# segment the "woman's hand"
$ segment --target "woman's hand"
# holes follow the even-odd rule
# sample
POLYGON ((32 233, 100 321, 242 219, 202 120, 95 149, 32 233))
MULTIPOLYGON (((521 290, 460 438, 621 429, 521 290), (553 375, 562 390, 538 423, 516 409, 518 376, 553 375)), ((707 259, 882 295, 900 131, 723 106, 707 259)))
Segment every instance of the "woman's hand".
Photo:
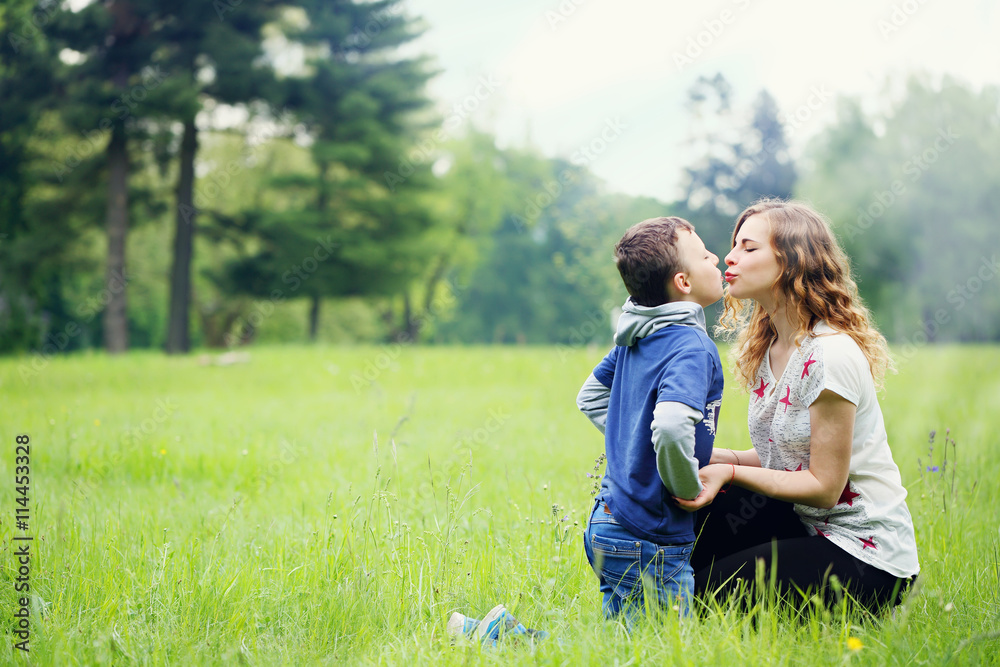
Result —
POLYGON ((721 488, 732 480, 735 474, 735 467, 730 464, 711 464, 699 470, 699 475, 703 488, 696 498, 689 500, 673 497, 679 507, 687 511, 692 512, 711 504, 721 488))

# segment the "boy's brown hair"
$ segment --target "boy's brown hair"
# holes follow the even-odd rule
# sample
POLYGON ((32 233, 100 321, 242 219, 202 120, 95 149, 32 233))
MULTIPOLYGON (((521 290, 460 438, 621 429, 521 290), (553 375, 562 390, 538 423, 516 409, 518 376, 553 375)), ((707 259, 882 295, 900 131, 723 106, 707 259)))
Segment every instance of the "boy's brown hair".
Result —
POLYGON ((667 286, 677 273, 685 270, 677 251, 678 229, 694 232, 694 225, 680 217, 656 217, 639 222, 627 230, 615 247, 615 262, 627 290, 637 305, 649 307, 654 307, 671 301, 667 286))

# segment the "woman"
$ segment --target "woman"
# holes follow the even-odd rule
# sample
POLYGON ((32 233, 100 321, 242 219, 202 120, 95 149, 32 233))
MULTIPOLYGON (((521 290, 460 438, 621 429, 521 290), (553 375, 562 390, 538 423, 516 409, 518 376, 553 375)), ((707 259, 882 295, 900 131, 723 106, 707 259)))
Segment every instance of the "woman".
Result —
POLYGON ((757 560, 763 560, 782 591, 819 590, 834 574, 853 596, 871 610, 894 604, 919 570, 913 527, 897 467, 892 459, 876 391, 891 363, 885 340, 875 329, 851 279, 848 262, 822 216, 802 203, 764 200, 746 209, 737 219, 725 275, 728 286, 720 328, 734 337, 736 378, 751 391, 748 418, 752 450, 714 449, 710 464, 700 471, 705 491, 692 501, 676 500, 689 512, 712 504, 693 556, 697 592, 727 590, 743 581, 753 584, 757 560))

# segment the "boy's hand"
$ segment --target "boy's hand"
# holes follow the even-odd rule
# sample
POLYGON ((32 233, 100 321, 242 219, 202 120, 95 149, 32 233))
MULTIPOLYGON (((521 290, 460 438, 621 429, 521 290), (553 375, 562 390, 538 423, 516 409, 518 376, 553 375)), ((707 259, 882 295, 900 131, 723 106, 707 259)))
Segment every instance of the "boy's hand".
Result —
POLYGON ((678 506, 686 511, 693 512, 712 503, 721 488, 731 481, 733 468, 730 464, 711 464, 699 470, 699 477, 702 483, 703 489, 694 499, 688 500, 676 497, 674 499, 678 506))

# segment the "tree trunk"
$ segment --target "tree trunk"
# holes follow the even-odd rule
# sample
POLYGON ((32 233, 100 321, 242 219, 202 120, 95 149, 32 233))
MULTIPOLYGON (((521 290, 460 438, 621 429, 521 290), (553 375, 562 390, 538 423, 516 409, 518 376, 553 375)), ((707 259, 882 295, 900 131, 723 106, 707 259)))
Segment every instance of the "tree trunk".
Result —
MULTIPOLYGON (((329 197, 327 189, 327 179, 330 163, 325 161, 318 162, 319 176, 319 185, 316 203, 317 211, 324 224, 327 220, 326 216, 329 204, 329 197)), ((321 302, 321 297, 317 294, 311 295, 311 302, 309 314, 309 340, 315 343, 317 336, 321 302)))
POLYGON ((197 128, 193 118, 185 122, 180 154, 180 170, 176 193, 177 205, 172 267, 170 281, 170 300, 166 350, 168 354, 187 353, 190 349, 191 264, 193 257, 193 244, 196 211, 193 204, 194 162, 197 149, 197 128))
POLYGON ((415 342, 415 334, 417 329, 416 320, 413 313, 409 291, 405 291, 403 297, 404 312, 401 331, 397 334, 396 339, 399 342, 406 342, 411 343, 415 342))
POLYGON ((106 296, 109 300, 105 309, 103 319, 104 340, 107 351, 111 353, 127 352, 128 342, 125 258, 125 250, 128 227, 128 160, 126 131, 122 122, 113 126, 112 136, 107 149, 109 172, 109 186, 106 218, 108 239, 106 282, 106 296))
POLYGON ((315 343, 317 336, 320 312, 321 300, 318 295, 312 295, 309 316, 309 340, 315 343))
POLYGON ((423 313, 419 320, 412 325, 414 343, 422 328, 427 322, 436 320, 441 314, 435 307, 434 300, 435 293, 437 286, 444 276, 448 268, 448 257, 443 254, 438 259, 436 267, 427 281, 423 307, 423 313))

